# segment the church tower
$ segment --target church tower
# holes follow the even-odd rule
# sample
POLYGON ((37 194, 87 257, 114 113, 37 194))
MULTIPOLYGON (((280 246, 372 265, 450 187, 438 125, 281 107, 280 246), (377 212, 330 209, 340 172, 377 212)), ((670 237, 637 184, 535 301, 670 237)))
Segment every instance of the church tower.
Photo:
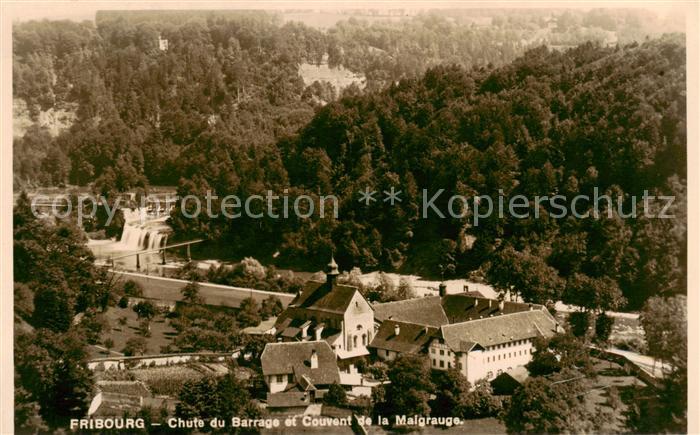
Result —
POLYGON ((339 274, 339 268, 332 255, 330 263, 326 267, 326 281, 328 290, 332 290, 334 285, 336 284, 336 281, 339 274))

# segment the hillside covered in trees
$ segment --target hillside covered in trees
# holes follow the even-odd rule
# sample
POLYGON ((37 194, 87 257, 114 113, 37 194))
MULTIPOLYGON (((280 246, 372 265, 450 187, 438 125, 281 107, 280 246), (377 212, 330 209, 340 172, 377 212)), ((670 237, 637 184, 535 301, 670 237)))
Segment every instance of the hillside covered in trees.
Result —
POLYGON ((526 30, 563 27, 571 17, 575 29, 631 29, 628 20, 599 23, 594 16, 558 16, 542 21, 521 18, 487 27, 465 27, 438 16, 422 16, 402 24, 370 24, 349 20, 324 32, 293 23, 282 24, 267 14, 249 13, 188 19, 175 13, 160 21, 137 16, 98 16, 97 24, 28 23, 15 27, 15 97, 24 100, 31 117, 56 108, 76 111, 73 126, 56 136, 34 124, 15 144, 15 180, 17 184, 93 184, 97 192, 108 193, 156 184, 177 184, 179 194, 248 195, 288 189, 291 195, 335 194, 340 198, 340 219, 186 219, 175 209, 172 222, 177 237, 206 236, 221 251, 265 259, 283 266, 320 267, 332 249, 342 268, 395 270, 446 277, 482 274, 500 289, 517 288, 527 300, 542 301, 559 298, 574 302, 593 290, 602 296, 589 304, 605 309, 623 306, 638 307, 651 295, 685 292, 685 190, 686 182, 685 47, 681 36, 666 36, 639 43, 604 45, 590 42, 564 51, 547 48, 555 40, 526 39, 526 30), (474 195, 592 195, 595 187, 602 193, 625 196, 628 211, 632 195, 675 195, 675 219, 623 218, 614 209, 612 218, 520 219, 495 215, 473 226, 471 217, 441 219, 420 217, 422 191, 446 190, 435 205, 444 210, 451 194, 474 195), (334 101, 321 85, 305 87, 297 72, 300 62, 321 63, 326 53, 328 63, 342 65, 367 77, 367 88, 348 88, 334 101), (360 190, 389 190, 392 186, 402 191, 402 202, 392 208, 380 201, 367 206, 357 201, 360 190), (158 50, 158 35, 169 40, 168 51, 158 50), (399 33, 396 27, 418 28, 422 31, 399 33))
MULTIPOLYGON (((275 159, 266 157, 275 141, 296 131, 311 119, 318 105, 338 97, 343 91, 318 82, 305 86, 298 69, 301 64, 341 66, 365 78, 365 92, 376 92, 403 78, 417 78, 432 66, 455 63, 466 68, 504 65, 530 49, 542 45, 565 47, 589 41, 605 44, 625 44, 652 36, 669 25, 655 16, 636 10, 582 11, 438 11, 396 21, 347 18, 324 31, 284 19, 284 14, 252 11, 162 11, 98 12, 95 22, 48 21, 16 23, 13 28, 13 79, 15 123, 14 181, 16 187, 93 183, 116 191, 149 184, 176 185, 180 177, 191 178, 198 167, 201 151, 212 143, 226 143, 224 160, 231 179, 268 181, 256 168, 276 173, 275 159), (158 37, 168 40, 168 50, 159 50, 158 37)), ((344 92, 355 95, 361 91, 355 87, 344 92)))
MULTIPOLYGON (((680 39, 666 38, 623 48, 600 48, 588 43, 565 53, 536 49, 504 68, 467 70, 457 66, 433 68, 420 79, 404 80, 380 93, 346 98, 323 107, 299 134, 278 143, 280 171, 275 181, 266 186, 280 193, 286 180, 301 194, 333 193, 340 197, 340 219, 311 220, 194 220, 174 218, 179 232, 210 235, 238 246, 280 248, 282 261, 323 257, 332 249, 341 265, 424 272, 454 277, 480 268, 495 270, 489 281, 505 289, 515 286, 530 300, 545 301, 566 294, 571 302, 597 288, 609 294, 602 306, 619 307, 624 295, 634 307, 653 294, 684 291, 685 259, 685 50, 680 39), (421 218, 422 189, 432 193, 446 189, 436 203, 443 211, 451 194, 503 196, 593 195, 595 190, 624 198, 623 213, 629 213, 632 194, 640 201, 644 192, 676 196, 672 211, 676 219, 637 218, 621 218, 617 207, 601 217, 549 219, 544 211, 540 219, 491 216, 473 227, 471 216, 460 219, 421 218), (380 201, 369 206, 357 202, 357 193, 367 188, 378 191, 389 190, 393 185, 404 191, 404 200, 393 208, 380 201)), ((211 170, 180 186, 180 193, 202 194, 208 188, 221 192, 241 192, 234 186, 221 186, 211 170)), ((210 157, 211 167, 222 165, 210 157)))

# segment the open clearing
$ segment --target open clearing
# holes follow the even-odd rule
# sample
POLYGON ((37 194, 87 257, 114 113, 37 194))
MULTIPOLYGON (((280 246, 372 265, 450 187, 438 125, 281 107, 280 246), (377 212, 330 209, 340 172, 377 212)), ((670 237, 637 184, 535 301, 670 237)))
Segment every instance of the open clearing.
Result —
POLYGON ((93 346, 89 346, 90 358, 97 358, 109 356, 120 356, 128 340, 137 337, 142 337, 146 342, 146 350, 145 354, 156 354, 161 353, 161 347, 171 344, 174 338, 177 334, 175 330, 170 326, 168 321, 163 315, 159 314, 150 321, 150 337, 143 337, 139 332, 139 325, 141 321, 131 307, 126 308, 114 307, 109 307, 105 314, 110 326, 109 331, 101 335, 99 347, 93 346), (112 350, 108 355, 104 348, 104 343, 108 338, 112 339, 114 343, 112 350), (122 325, 119 319, 125 319, 126 323, 122 325))

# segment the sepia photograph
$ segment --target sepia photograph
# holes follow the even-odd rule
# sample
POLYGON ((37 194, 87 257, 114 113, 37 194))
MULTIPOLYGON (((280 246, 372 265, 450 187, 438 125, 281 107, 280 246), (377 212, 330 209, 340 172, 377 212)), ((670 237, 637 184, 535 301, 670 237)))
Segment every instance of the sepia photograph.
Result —
POLYGON ((620 3, 314 2, 22 2, 3 5, 3 131, 5 222, 2 255, 7 367, 3 367, 3 389, 11 401, 1 433, 34 434, 347 434, 694 433, 689 381, 689 274, 688 187, 690 150, 697 144, 697 2, 620 3))

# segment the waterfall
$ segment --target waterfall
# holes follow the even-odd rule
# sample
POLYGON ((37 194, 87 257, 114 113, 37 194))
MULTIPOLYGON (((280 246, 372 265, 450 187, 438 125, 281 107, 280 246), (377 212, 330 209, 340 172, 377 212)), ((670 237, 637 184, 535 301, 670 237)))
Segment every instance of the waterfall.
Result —
POLYGON ((145 209, 141 209, 131 210, 127 209, 123 210, 125 221, 122 235, 119 243, 122 249, 135 251, 156 249, 161 247, 166 246, 168 234, 170 231, 170 227, 165 222, 167 215, 159 218, 149 219, 145 209))

